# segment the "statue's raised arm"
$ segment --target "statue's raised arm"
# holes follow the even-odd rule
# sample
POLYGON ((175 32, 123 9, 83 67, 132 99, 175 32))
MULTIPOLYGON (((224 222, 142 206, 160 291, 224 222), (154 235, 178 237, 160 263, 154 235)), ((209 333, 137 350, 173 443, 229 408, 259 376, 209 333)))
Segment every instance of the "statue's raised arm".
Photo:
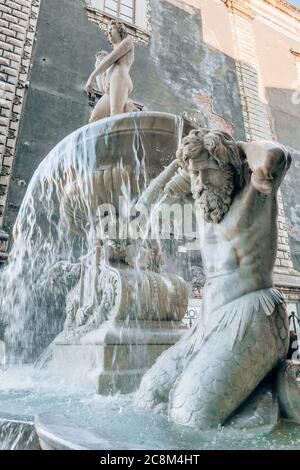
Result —
POLYGON ((131 38, 127 37, 120 42, 112 52, 105 57, 91 75, 92 80, 99 75, 103 74, 109 67, 117 62, 133 50, 133 43, 131 38))
POLYGON ((266 194, 270 194, 275 191, 277 191, 287 172, 291 165, 292 159, 290 154, 285 147, 276 142, 268 141, 255 141, 253 142, 238 142, 239 146, 245 155, 250 169, 252 173, 251 177, 251 181, 254 187, 260 192, 266 194))

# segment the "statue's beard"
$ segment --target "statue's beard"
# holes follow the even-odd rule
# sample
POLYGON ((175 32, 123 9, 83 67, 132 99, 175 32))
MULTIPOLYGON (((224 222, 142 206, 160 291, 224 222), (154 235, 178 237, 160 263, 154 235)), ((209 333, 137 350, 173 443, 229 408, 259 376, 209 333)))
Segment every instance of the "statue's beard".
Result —
POLYGON ((204 220, 207 222, 216 224, 220 223, 226 214, 229 210, 232 203, 235 186, 231 180, 226 183, 225 188, 215 188, 211 186, 208 186, 200 191, 198 191, 195 198, 197 203, 200 207, 203 213, 204 220))

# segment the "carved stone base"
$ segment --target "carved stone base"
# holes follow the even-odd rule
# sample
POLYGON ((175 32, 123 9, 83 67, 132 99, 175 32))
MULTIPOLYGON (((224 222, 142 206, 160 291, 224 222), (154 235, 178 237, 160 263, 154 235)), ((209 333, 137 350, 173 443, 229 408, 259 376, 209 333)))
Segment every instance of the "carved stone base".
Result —
POLYGON ((99 394, 107 395, 118 393, 130 393, 137 389, 144 374, 154 363, 160 354, 178 341, 186 330, 181 322, 155 322, 139 321, 139 324, 118 322, 106 322, 98 329, 80 338, 71 338, 61 335, 56 339, 53 354, 54 366, 64 370, 69 374, 80 375, 83 379, 88 374, 93 377, 93 382, 99 394), (73 369, 76 363, 76 370, 73 369))

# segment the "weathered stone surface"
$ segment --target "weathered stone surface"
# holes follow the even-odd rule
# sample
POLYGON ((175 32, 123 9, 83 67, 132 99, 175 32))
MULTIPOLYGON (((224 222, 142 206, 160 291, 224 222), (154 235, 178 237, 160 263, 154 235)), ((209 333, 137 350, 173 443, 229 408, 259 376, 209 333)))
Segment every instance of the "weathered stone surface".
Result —
POLYGON ((277 387, 279 398, 281 410, 283 417, 300 424, 300 361, 291 360, 285 361, 278 374, 277 383, 277 387))
MULTIPOLYGON (((1 138, 4 148, 4 154, 9 147, 13 157, 16 149, 15 131, 19 128, 11 126, 13 115, 13 111, 20 116, 22 108, 22 102, 17 85, 18 82, 26 82, 28 77, 30 61, 25 62, 22 56, 30 35, 34 38, 37 21, 37 15, 35 15, 35 19, 31 20, 34 7, 32 2, 26 4, 29 8, 22 7, 17 3, 8 1, 5 6, 3 1, 0 6, 1 36, 2 43, 1 47, 4 51, 4 55, 1 59, 1 80, 2 78, 0 93, 3 105, 7 111, 5 115, 5 122, 2 122, 2 133, 4 129, 7 138, 1 138), (12 102, 18 105, 18 109, 12 109, 12 102)), ((6 200, 10 178, 9 176, 4 183, 6 190, 4 194, 6 200)), ((0 226, 2 226, 4 211, 0 211, 0 226)), ((0 257, 0 263, 6 258, 4 253, 0 257)), ((1 161, 1 156, 2 152, 0 152, 0 165, 9 162, 1 161)), ((30 58, 32 49, 32 43, 28 51, 30 58)), ((10 175, 11 171, 5 174, 10 175)), ((36 12, 39 12, 37 7, 36 12)))

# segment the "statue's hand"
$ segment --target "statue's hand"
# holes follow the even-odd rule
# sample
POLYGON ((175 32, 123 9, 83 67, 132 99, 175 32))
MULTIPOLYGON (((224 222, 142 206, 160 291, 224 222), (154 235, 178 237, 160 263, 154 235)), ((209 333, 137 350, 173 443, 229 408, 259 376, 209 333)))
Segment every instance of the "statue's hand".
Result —
POLYGON ((257 168, 255 172, 251 174, 251 180, 253 185, 258 191, 263 193, 266 194, 271 194, 273 190, 274 184, 273 178, 269 175, 265 173, 263 166, 262 168, 257 168))
POLYGON ((270 194, 278 189, 286 173, 291 165, 292 159, 290 154, 286 148, 280 144, 272 141, 256 141, 247 143, 239 142, 238 144, 245 154, 252 173, 251 179, 254 186, 259 192, 266 194, 270 194))
POLYGON ((203 143, 205 148, 210 154, 214 154, 215 151, 219 143, 219 139, 214 133, 210 132, 203 137, 203 143))

